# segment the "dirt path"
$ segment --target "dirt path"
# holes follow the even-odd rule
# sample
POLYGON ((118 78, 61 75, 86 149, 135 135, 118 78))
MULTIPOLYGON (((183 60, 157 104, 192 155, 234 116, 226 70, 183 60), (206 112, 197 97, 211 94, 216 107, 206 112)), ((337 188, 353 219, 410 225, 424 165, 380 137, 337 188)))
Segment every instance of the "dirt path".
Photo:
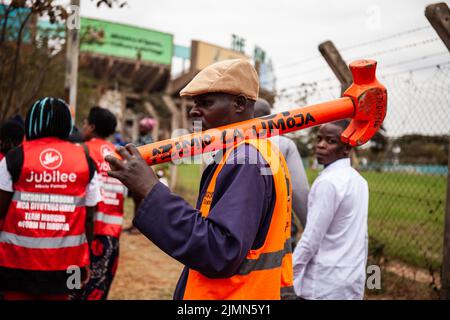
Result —
MULTIPOLYGON (((433 281, 433 277, 427 270, 423 269, 416 268, 399 262, 391 262, 386 268, 387 271, 395 274, 398 276, 424 284, 431 284, 433 281)), ((439 288, 441 286, 439 274, 435 274, 436 284, 439 288)))
MULTIPOLYGON (((164 253, 151 242, 141 234, 131 235, 124 232, 121 237, 120 257, 118 270, 109 295, 110 300, 151 300, 160 299, 165 300, 172 299, 174 289, 182 269, 182 265, 164 253)), ((387 268, 388 273, 382 275, 383 288, 382 292, 371 292, 366 289, 366 299, 436 299, 438 295, 429 288, 431 277, 425 270, 421 270, 392 261, 387 268)), ((131 225, 130 215, 127 214, 125 226, 131 225)), ((126 211, 130 212, 132 208, 128 202, 126 211)))
MULTIPOLYGON (((108 298, 111 300, 137 300, 172 299, 173 294, 177 281, 182 269, 182 265, 178 262, 167 255, 141 234, 131 235, 127 233, 123 233, 121 237, 120 257, 118 269, 108 298)), ((126 225, 130 225, 130 220, 128 219, 126 225)))

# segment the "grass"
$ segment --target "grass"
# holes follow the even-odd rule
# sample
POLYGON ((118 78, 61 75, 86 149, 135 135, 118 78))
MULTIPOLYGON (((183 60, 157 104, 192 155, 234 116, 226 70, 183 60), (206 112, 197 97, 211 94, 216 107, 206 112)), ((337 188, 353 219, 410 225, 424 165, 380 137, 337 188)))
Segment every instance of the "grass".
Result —
POLYGON ((189 202, 192 206, 196 205, 198 195, 201 176, 201 165, 195 164, 184 164, 178 166, 177 173, 177 184, 175 190, 175 192, 183 196, 184 199, 189 202))
MULTIPOLYGON (((444 224, 445 200, 447 181, 446 176, 409 174, 403 173, 383 173, 370 171, 361 173, 368 182, 370 194, 369 207, 369 234, 373 242, 382 247, 384 255, 420 267, 437 269, 442 264, 442 259, 444 224)), ((311 183, 317 177, 318 171, 307 170, 308 178, 311 183)))
POLYGON ((442 264, 445 203, 447 180, 445 176, 424 176, 408 174, 390 173, 377 173, 369 172, 364 174, 370 186, 369 233, 385 246, 386 255, 398 257, 404 261, 414 265, 436 269, 442 264))
MULTIPOLYGON (((370 171, 361 173, 368 182, 370 191, 369 214, 369 234, 371 238, 371 246, 383 251, 383 255, 419 267, 436 269, 441 265, 442 259, 444 223, 445 200, 447 181, 446 176, 421 175, 398 173, 383 173, 370 171)), ((180 165, 178 169, 178 181, 176 191, 194 206, 196 201, 201 174, 199 165, 180 165)), ((317 171, 307 170, 308 178, 310 185, 318 175, 317 171)))

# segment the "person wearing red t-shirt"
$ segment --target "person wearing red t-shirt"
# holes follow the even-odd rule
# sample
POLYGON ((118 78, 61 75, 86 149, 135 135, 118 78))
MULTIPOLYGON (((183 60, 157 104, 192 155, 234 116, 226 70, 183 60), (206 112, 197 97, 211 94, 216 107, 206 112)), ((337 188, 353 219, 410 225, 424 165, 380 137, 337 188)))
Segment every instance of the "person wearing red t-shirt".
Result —
POLYGON ((105 156, 114 152, 115 146, 105 139, 114 134, 117 125, 117 121, 113 113, 106 109, 96 106, 91 109, 87 119, 83 121, 82 134, 89 152, 90 156, 94 159, 100 179, 101 201, 96 205, 94 216, 94 238, 91 248, 91 265, 92 275, 82 294, 81 299, 94 300, 104 300, 106 299, 116 271, 118 263, 119 247, 119 240, 122 228, 124 208, 124 194, 127 190, 122 183, 116 179, 108 176, 107 173, 110 169, 109 164, 104 160, 105 156))

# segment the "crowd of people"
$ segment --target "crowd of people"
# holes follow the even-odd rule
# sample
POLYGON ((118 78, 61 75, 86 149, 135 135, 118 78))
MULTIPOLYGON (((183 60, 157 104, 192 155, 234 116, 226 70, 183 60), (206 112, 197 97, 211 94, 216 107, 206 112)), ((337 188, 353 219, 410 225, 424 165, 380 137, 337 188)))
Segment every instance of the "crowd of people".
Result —
MULTIPOLYGON (((118 265, 120 236, 123 231, 124 199, 128 194, 135 202, 133 226, 125 231, 142 233, 163 251, 185 266, 174 292, 174 299, 362 299, 364 295, 367 255, 368 186, 365 180, 350 166, 351 147, 341 141, 340 136, 349 122, 343 121, 321 125, 316 142, 316 158, 325 167, 310 189, 301 157, 294 142, 288 138, 270 139, 245 139, 232 147, 212 152, 214 160, 203 170, 197 204, 194 208, 170 190, 161 172, 155 173, 142 158, 136 146, 152 143, 153 119, 145 118, 139 122, 139 140, 127 145, 116 132, 117 120, 109 110, 96 106, 92 107, 80 130, 74 131, 73 120, 67 103, 59 98, 48 97, 38 100, 30 106, 24 121, 18 116, 0 125, 0 293, 4 299, 51 300, 106 300, 118 265), (74 279, 73 268, 78 268, 79 279, 74 279), (299 226, 305 230, 299 235, 299 226)), ((255 69, 248 61, 237 59, 222 61, 206 67, 180 92, 181 96, 192 97, 194 105, 189 114, 193 120, 201 122, 204 130, 269 115, 272 108, 268 102, 259 98, 259 80, 255 69)))

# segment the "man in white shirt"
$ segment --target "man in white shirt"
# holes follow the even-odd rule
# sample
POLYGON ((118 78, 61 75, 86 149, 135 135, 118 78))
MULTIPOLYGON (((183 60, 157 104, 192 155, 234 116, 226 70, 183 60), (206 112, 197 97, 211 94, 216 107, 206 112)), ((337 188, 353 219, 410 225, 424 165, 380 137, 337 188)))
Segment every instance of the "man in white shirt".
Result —
POLYGON ((321 126, 317 137, 316 156, 319 163, 326 167, 314 182, 308 197, 308 219, 304 233, 293 254, 294 276, 294 287, 297 295, 304 299, 310 300, 328 299, 332 300, 351 299, 363 299, 365 286, 368 245, 368 232, 367 228, 368 208, 368 186, 366 180, 355 170, 351 166, 350 157, 351 147, 341 141, 340 136, 347 126, 349 121, 341 121, 321 126))

